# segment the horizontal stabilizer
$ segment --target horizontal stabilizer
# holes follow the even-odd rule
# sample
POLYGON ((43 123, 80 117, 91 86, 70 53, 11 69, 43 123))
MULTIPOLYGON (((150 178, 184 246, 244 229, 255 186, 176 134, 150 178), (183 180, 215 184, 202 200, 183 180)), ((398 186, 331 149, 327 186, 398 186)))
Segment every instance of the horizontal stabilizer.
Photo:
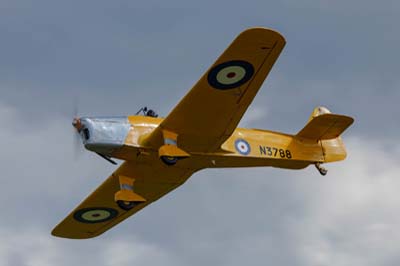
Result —
POLYGON ((324 140, 333 139, 338 137, 353 123, 354 119, 348 116, 326 113, 312 118, 307 124, 295 137, 313 140, 324 140))

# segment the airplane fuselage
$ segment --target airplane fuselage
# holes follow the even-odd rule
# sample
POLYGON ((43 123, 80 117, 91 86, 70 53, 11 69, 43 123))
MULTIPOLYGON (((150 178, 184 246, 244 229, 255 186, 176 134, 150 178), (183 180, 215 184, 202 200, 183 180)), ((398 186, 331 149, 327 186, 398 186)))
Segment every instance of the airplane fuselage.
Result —
MULTIPOLYGON (((239 167, 268 166, 292 169, 301 169, 318 162, 326 162, 326 148, 331 146, 318 141, 312 141, 298 138, 294 135, 287 134, 265 130, 237 128, 233 133, 221 146, 217 151, 210 152, 190 152, 190 157, 178 161, 177 166, 194 169, 226 167, 239 167)), ((143 162, 152 162, 159 157, 158 149, 159 145, 153 145, 147 141, 147 137, 159 126, 163 119, 144 116, 124 116, 126 117, 81 118, 82 128, 80 132, 84 145, 88 150, 121 160, 143 162)), ((337 158, 330 158, 330 161, 342 159, 346 154, 344 149, 337 153, 337 158)), ((177 143, 179 147, 179 136, 177 143)))

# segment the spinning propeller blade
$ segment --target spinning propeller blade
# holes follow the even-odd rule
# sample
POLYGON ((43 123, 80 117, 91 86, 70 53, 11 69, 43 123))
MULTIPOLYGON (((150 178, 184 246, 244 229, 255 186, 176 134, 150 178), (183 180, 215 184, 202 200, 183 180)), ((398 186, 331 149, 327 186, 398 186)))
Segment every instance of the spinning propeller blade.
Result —
POLYGON ((82 145, 80 133, 82 126, 79 116, 78 98, 76 97, 75 96, 73 103, 73 115, 72 126, 74 127, 73 131, 73 140, 74 158, 76 159, 78 158, 80 153, 82 150, 82 145))

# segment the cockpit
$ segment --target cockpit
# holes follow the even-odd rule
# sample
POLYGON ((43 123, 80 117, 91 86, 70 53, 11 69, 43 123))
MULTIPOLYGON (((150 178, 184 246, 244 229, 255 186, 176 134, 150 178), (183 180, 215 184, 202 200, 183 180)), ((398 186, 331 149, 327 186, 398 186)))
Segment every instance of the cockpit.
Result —
POLYGON ((142 113, 145 116, 153 117, 157 118, 158 116, 158 115, 154 110, 150 109, 146 108, 148 107, 144 107, 142 108, 135 114, 138 115, 142 113))

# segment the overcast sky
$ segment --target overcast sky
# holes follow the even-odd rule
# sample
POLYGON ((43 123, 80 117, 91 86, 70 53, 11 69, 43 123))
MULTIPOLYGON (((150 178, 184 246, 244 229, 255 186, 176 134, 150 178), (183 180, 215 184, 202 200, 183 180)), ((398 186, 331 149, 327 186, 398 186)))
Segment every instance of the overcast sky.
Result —
POLYGON ((306 0, 256 1, 146 1, 146 5, 133 1, 108 1, 0 0, 0 7, 0 164, 2 171, 0 191, 0 265, 20 266, 75 265, 206 265, 341 266, 400 265, 400 198, 399 194, 400 114, 398 103, 400 96, 400 34, 400 1, 347 0, 327 1, 306 0), (195 174, 185 185, 98 238, 80 241, 55 238, 50 235, 52 228, 106 178, 116 167, 85 150, 75 159, 71 123, 76 101, 81 115, 128 115, 147 105, 165 117, 233 39, 243 30, 253 26, 267 27, 280 31, 287 41, 287 45, 240 125, 296 133, 304 125, 315 106, 325 105, 333 112, 355 117, 355 124, 343 135, 349 154, 346 161, 327 165, 330 173, 324 178, 312 167, 299 171, 262 168, 205 170, 195 174))

